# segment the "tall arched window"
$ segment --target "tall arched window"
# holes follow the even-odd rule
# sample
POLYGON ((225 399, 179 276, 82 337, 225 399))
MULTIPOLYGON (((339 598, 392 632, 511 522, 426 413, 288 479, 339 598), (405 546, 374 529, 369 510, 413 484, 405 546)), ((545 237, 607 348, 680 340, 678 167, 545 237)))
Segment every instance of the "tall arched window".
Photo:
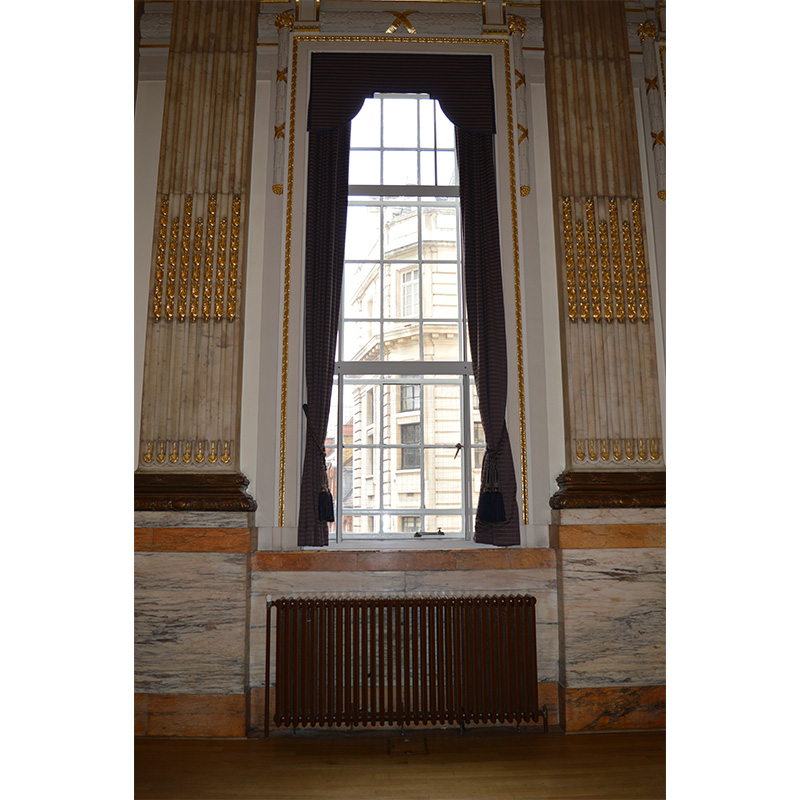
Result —
MULTIPOLYGON (((481 481, 475 526, 474 541, 498 545, 519 545, 519 521, 516 500, 516 482, 505 418, 507 387, 507 368, 494 159, 494 101, 490 56, 342 53, 317 53, 312 55, 311 88, 308 118, 309 156, 306 247, 305 342, 307 436, 300 501, 298 545, 328 545, 329 524, 320 495, 329 474, 324 443, 328 424, 340 318, 348 202, 351 122, 366 98, 378 93, 425 93, 439 101, 445 114, 455 126, 456 156, 458 164, 463 258, 463 281, 472 366, 486 445, 481 468, 481 481)), ((414 443, 407 439, 405 448, 412 452, 414 443)), ((406 283, 413 287, 414 277, 411 273, 406 283)))

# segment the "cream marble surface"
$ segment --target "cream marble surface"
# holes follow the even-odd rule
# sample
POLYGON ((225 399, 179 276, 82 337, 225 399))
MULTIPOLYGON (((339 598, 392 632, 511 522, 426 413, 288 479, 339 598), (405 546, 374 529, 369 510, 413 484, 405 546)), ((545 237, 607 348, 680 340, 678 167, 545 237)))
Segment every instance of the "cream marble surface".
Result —
MULTIPOLYGON (((363 595, 445 594, 450 595, 531 593, 536 597, 537 645, 539 681, 555 682, 558 675, 558 619, 555 569, 532 569, 528 570, 467 570, 388 572, 291 572, 253 573, 251 583, 250 636, 250 686, 264 687, 266 655, 266 596, 342 594, 363 595)), ((271 638, 273 649, 275 640, 275 619, 272 615, 271 638)), ((274 682, 274 664, 271 664, 270 683, 274 682)))
POLYGON ((566 686, 572 688, 624 685, 659 685, 665 683, 665 551, 659 548, 564 551, 561 571, 563 656, 562 675, 566 686))
POLYGON ((186 693, 207 694, 244 692, 246 679, 247 557, 241 554, 138 553, 135 557, 135 662, 134 667, 135 691, 149 693, 186 693))
POLYGON ((552 519, 554 524, 568 525, 607 524, 631 524, 662 523, 666 522, 666 508, 639 508, 621 509, 565 509, 552 511, 552 519))
POLYGON ((175 527, 198 528, 204 527, 227 528, 248 528, 254 526, 254 512, 214 512, 192 511, 182 512, 160 511, 136 511, 134 515, 134 527, 149 527, 166 528, 175 527))

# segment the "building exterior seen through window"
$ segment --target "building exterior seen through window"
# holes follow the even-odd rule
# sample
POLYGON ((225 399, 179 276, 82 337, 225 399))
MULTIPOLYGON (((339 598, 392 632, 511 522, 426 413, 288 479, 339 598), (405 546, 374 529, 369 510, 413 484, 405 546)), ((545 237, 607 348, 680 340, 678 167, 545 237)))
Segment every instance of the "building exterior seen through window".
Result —
POLYGON ((351 124, 350 187, 340 329, 326 448, 329 480, 334 496, 336 522, 331 524, 331 539, 406 539, 416 537, 472 538, 484 441, 469 359, 461 275, 459 203, 453 127, 435 101, 423 95, 378 95, 368 99, 351 124))

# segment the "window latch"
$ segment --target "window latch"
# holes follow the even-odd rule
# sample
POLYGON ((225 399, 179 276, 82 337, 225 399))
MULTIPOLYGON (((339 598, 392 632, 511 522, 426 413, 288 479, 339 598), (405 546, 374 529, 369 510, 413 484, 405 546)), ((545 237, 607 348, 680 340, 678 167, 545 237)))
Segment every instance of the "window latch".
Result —
POLYGON ((435 532, 429 531, 418 531, 413 535, 417 538, 420 538, 424 536, 445 535, 441 528, 437 528, 439 529, 435 532))
POLYGON ((461 443, 459 443, 455 445, 455 449, 456 451, 454 456, 454 460, 457 458, 463 446, 461 443))

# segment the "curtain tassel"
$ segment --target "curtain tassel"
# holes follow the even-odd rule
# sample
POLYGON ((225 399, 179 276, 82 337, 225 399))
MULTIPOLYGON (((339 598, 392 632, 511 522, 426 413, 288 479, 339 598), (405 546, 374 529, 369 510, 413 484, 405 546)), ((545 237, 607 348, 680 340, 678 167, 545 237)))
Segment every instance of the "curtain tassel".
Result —
MULTIPOLYGON (((318 498, 318 507, 317 512, 318 520, 324 522, 335 522, 334 508, 332 494, 329 487, 327 469, 325 449, 309 426, 308 431, 311 435, 320 452, 321 460, 320 485, 320 490, 318 498)), ((308 405, 303 403, 303 410, 308 421, 308 405)))
POLYGON ((482 480, 477 509, 477 520, 488 523, 495 523, 504 522, 506 518, 503 497, 499 487, 499 482, 494 453, 487 451, 486 456, 488 463, 487 476, 489 480, 482 480))

